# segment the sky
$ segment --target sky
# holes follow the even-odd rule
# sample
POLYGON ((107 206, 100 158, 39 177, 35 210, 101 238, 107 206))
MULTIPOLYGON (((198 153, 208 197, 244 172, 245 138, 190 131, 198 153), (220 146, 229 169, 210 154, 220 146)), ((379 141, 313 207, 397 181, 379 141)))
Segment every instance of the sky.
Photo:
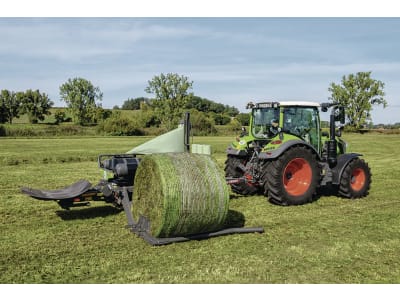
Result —
POLYGON ((271 100, 282 101, 292 100, 326 102, 330 95, 327 87, 333 82, 339 84, 343 76, 353 73, 371 71, 371 78, 383 81, 388 108, 373 107, 372 118, 375 124, 400 122, 400 18, 380 17, 369 18, 339 17, 195 17, 95 17, 11 17, 0 17, 0 88, 15 91, 37 89, 47 94, 56 106, 66 106, 59 98, 59 87, 70 78, 81 77, 90 81, 103 92, 102 107, 107 108, 121 105, 129 98, 154 96, 145 92, 149 80, 162 73, 177 73, 188 77, 193 83, 192 91, 195 95, 236 107, 244 113, 246 102, 271 100))

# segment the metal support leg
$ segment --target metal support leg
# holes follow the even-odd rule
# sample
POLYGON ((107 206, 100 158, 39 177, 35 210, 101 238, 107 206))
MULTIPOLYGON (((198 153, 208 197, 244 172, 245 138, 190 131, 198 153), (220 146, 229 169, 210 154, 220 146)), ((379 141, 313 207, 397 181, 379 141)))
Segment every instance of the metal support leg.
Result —
POLYGON ((127 189, 127 187, 122 187, 122 191, 119 193, 122 199, 121 200, 128 222, 128 226, 131 227, 135 225, 135 221, 134 221, 131 209, 131 201, 129 201, 129 197, 127 189))

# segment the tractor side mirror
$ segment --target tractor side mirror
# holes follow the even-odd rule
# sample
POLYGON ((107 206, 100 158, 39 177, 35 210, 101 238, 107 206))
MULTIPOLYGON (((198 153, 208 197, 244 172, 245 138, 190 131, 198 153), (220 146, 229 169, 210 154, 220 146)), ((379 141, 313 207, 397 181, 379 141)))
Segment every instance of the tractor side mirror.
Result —
POLYGON ((332 103, 321 103, 321 111, 323 112, 327 112, 329 107, 332 106, 332 103))
POLYGON ((251 109, 255 107, 255 104, 252 102, 248 102, 246 106, 246 109, 251 109))
POLYGON ((340 106, 339 105, 338 110, 335 115, 335 121, 339 121, 342 124, 346 123, 345 122, 345 108, 343 106, 340 106))

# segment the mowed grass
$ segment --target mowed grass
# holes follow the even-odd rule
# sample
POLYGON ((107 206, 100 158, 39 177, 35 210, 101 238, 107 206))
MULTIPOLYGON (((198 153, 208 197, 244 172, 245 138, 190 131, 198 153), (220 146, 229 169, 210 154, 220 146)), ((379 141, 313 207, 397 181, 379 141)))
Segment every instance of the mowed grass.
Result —
MULTIPOLYGON (((369 197, 354 201, 331 196, 322 196, 316 201, 308 205, 293 207, 281 207, 271 204, 262 196, 243 197, 231 194, 230 209, 243 214, 245 218, 245 226, 263 226, 266 232, 262 234, 240 234, 157 247, 152 247, 125 228, 126 222, 124 213, 104 203, 94 203, 90 208, 77 208, 70 211, 62 211, 56 203, 34 200, 20 193, 20 187, 25 186, 47 189, 56 189, 70 184, 82 178, 96 183, 102 176, 95 160, 100 153, 124 153, 148 138, 142 137, 49 139, 0 139, 0 283, 400 283, 400 162, 399 157, 400 137, 393 135, 367 134, 363 135, 348 134, 343 137, 351 144, 352 151, 363 153, 371 168, 374 177, 369 197)), ((211 143, 214 157, 222 169, 225 159, 224 149, 234 137, 194 137, 193 143, 211 143)))

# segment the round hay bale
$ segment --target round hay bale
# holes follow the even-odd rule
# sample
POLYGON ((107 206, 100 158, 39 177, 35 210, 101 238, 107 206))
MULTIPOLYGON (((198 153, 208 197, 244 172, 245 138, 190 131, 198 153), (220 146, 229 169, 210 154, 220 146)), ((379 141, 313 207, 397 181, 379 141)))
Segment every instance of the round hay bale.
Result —
POLYGON ((210 156, 186 153, 168 153, 164 154, 154 154, 145 156, 140 163, 135 176, 132 211, 134 218, 138 221, 140 214, 150 220, 150 233, 155 237, 174 237, 215 231, 222 228, 228 212, 229 198, 229 191, 223 174, 214 161, 210 156))

